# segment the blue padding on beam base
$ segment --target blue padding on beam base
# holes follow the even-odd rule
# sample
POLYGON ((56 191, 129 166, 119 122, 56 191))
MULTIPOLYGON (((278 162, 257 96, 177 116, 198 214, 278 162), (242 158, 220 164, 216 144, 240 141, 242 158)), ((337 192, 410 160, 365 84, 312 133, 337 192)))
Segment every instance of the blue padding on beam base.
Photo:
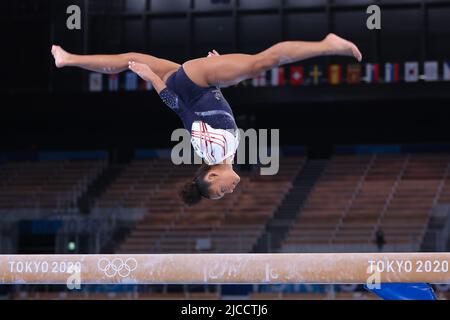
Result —
POLYGON ((371 292, 386 300, 438 300, 432 288, 429 284, 423 283, 382 283, 379 289, 369 289, 365 284, 365 289, 371 292))

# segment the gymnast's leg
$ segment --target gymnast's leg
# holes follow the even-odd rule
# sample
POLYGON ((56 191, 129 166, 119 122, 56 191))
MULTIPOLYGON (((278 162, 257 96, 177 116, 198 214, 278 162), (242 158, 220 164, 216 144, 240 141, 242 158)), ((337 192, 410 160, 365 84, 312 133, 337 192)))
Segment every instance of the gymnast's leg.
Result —
POLYGON ((149 55, 131 52, 122 54, 112 55, 78 55, 67 52, 59 46, 54 45, 52 48, 52 53, 55 59, 55 65, 59 68, 69 66, 79 67, 88 70, 108 74, 115 74, 127 70, 129 65, 129 61, 133 61, 146 64, 162 79, 165 81, 168 76, 179 68, 181 66, 174 62, 149 55))
POLYGON ((356 45, 333 34, 329 34, 326 38, 321 41, 314 42, 292 41, 280 42, 271 47, 266 50, 254 55, 240 54, 231 54, 191 60, 183 64, 183 67, 190 78, 196 83, 201 86, 227 86, 235 84, 278 66, 318 56, 329 55, 353 56, 361 62, 362 56, 356 45))

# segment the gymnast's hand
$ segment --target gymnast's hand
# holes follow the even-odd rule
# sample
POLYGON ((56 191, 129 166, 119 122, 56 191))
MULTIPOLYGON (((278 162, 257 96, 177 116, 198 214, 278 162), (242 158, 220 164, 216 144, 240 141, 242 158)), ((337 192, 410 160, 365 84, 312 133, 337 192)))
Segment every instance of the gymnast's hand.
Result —
POLYGON ((134 61, 129 61, 129 69, 136 73, 136 74, 144 80, 150 82, 154 79, 156 75, 147 64, 139 63, 138 63, 134 61))
POLYGON ((216 56, 220 56, 220 54, 215 50, 209 52, 207 57, 210 58, 208 57, 216 56))
POLYGON ((134 61, 129 61, 129 69, 136 73, 136 74, 144 80, 148 82, 151 82, 158 94, 164 89, 167 88, 165 84, 162 80, 147 64, 139 63, 138 63, 134 61))

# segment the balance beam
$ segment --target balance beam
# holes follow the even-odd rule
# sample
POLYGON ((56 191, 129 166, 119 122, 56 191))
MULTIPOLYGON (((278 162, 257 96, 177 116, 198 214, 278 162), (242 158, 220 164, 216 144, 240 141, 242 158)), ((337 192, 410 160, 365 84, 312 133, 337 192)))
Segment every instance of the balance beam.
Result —
POLYGON ((450 274, 449 267, 450 253, 301 253, 297 254, 281 253, 279 254, 154 254, 132 255, 0 255, 0 284, 68 284, 72 283, 85 284, 273 284, 290 283, 327 284, 350 284, 407 282, 450 283, 450 274))

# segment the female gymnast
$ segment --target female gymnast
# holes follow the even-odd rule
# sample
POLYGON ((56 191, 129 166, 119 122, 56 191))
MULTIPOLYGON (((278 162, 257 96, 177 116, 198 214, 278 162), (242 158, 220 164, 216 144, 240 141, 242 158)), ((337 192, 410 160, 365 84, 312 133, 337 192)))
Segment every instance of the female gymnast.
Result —
POLYGON ((278 66, 318 56, 330 55, 353 56, 360 62, 363 57, 355 44, 333 34, 329 34, 323 40, 314 42, 296 41, 280 42, 257 54, 231 54, 219 55, 215 50, 209 53, 207 57, 190 60, 180 65, 174 62, 148 55, 133 52, 115 55, 77 55, 69 53, 57 45, 51 47, 57 68, 73 66, 100 73, 113 74, 129 69, 146 81, 150 81, 164 103, 178 114, 184 126, 191 134, 191 140, 194 150, 205 162, 196 173, 195 177, 180 190, 180 195, 186 204, 191 205, 198 203, 202 198, 219 199, 227 193, 232 193, 240 179, 232 167, 234 157, 239 141, 239 136, 232 110, 219 88, 236 84, 278 66))

